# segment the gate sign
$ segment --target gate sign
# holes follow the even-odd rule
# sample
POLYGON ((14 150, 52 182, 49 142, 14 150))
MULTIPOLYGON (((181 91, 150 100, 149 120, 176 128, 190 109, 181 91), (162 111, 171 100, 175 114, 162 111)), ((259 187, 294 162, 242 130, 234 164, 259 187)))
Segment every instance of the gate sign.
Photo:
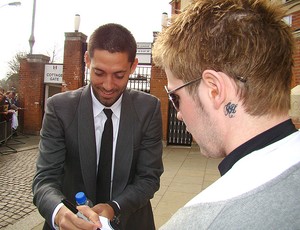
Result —
POLYGON ((137 55, 136 55, 138 59, 139 63, 137 64, 142 65, 151 65, 152 43, 146 42, 138 42, 137 45, 137 55))
POLYGON ((44 83, 56 83, 61 84, 62 82, 63 68, 63 64, 45 64, 44 79, 44 83))

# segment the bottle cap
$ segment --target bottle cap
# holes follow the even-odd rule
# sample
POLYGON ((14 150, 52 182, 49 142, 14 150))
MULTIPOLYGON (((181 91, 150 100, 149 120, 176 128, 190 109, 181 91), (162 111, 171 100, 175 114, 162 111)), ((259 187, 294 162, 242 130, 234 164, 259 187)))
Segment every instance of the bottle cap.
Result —
POLYGON ((78 192, 75 196, 76 202, 80 205, 81 205, 85 204, 87 199, 84 192, 78 192))

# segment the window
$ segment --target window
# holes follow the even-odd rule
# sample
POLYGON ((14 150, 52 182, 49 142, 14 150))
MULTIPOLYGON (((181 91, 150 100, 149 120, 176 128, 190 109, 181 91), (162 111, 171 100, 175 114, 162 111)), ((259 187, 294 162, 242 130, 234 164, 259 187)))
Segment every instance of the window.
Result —
POLYGON ((290 26, 292 26, 292 16, 290 15, 286 16, 283 18, 283 21, 289 25, 290 26))

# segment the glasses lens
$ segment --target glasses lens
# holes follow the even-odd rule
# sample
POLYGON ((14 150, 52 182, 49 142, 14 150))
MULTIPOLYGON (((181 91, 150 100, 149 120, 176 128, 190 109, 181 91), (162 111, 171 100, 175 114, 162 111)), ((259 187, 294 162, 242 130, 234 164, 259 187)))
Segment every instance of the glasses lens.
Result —
POLYGON ((174 107, 178 112, 179 108, 179 96, 173 93, 170 93, 169 96, 169 98, 172 103, 174 107))

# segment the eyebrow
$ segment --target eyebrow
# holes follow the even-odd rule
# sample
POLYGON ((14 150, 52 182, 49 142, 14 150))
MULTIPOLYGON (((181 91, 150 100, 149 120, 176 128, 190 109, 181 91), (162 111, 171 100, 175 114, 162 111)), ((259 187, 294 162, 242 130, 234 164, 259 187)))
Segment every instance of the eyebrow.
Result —
MULTIPOLYGON (((118 70, 120 71, 113 72, 113 74, 121 73, 125 73, 128 71, 126 70, 118 70)), ((97 67, 91 67, 95 70, 101 71, 106 73, 107 72, 102 69, 97 67)))

